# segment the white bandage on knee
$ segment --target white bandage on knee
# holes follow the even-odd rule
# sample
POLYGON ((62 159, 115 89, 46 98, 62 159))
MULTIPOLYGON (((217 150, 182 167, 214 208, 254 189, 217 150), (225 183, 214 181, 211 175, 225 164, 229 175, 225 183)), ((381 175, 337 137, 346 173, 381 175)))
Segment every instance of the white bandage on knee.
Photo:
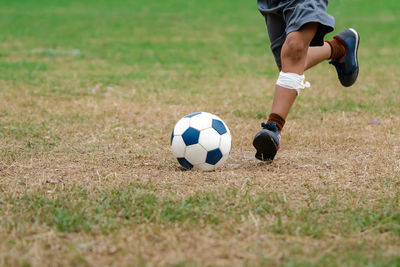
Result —
POLYGON ((294 73, 286 73, 281 71, 278 79, 276 84, 280 86, 288 89, 292 89, 297 91, 297 95, 299 95, 301 90, 302 89, 310 87, 310 83, 306 81, 305 80, 305 76, 294 73))

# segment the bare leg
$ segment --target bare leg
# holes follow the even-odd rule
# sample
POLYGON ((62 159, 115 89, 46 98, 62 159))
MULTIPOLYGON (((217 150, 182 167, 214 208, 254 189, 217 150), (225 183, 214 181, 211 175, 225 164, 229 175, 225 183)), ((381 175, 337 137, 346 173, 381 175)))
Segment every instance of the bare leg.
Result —
MULTIPOLYGON (((307 56, 305 66, 305 70, 307 70, 320 63, 331 58, 331 49, 330 45, 325 42, 324 42, 323 46, 319 46, 309 47, 307 54, 307 56)), ((278 67, 279 71, 283 70, 281 66, 278 67)))
MULTIPOLYGON (((302 27, 299 31, 289 33, 283 46, 281 51, 282 71, 285 72, 295 73, 301 75, 303 74, 305 69, 309 50, 309 45, 316 32, 318 27, 318 23, 308 23, 302 27)), ((271 112, 279 115, 285 120, 297 96, 297 91, 289 89, 276 85, 275 92, 271 112)), ((319 51, 313 51, 312 49, 310 56, 309 63, 316 63, 319 59, 319 51)))
POLYGON ((305 66, 305 70, 306 70, 316 65, 325 60, 326 60, 330 59, 331 53, 331 48, 329 44, 325 42, 323 46, 309 47, 306 60, 305 66))
MULTIPOLYGON (((282 66, 278 68, 283 72, 287 73, 291 73, 288 79, 293 78, 294 88, 302 87, 301 80, 298 76, 303 74, 305 70, 331 57, 331 50, 330 45, 336 46, 335 44, 327 43, 320 47, 309 47, 311 41, 315 35, 318 27, 318 23, 308 23, 299 30, 288 34, 281 50, 281 56, 282 66)), ((280 136, 277 132, 281 131, 285 123, 286 118, 297 96, 297 91, 291 89, 276 85, 275 92, 270 115, 266 124, 262 124, 263 129, 256 134, 253 141, 253 145, 257 150, 255 157, 261 161, 273 160, 280 146, 280 136)), ((284 82, 280 84, 286 84, 284 82)))

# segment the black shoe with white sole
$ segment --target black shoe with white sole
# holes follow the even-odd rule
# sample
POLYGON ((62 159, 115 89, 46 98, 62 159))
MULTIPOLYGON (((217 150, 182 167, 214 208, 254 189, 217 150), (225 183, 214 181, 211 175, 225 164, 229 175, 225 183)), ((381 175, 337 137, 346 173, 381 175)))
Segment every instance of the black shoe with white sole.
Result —
POLYGON ((357 56, 360 38, 358 32, 351 28, 346 30, 333 37, 340 42, 346 47, 346 52, 344 56, 338 60, 331 60, 329 63, 335 66, 337 71, 338 77, 340 81, 343 86, 348 87, 354 84, 358 76, 359 70, 359 66, 357 56))
POLYGON ((256 158, 262 161, 272 161, 274 158, 277 152, 280 148, 280 135, 275 123, 271 123, 263 123, 260 125, 264 128, 258 132, 255 136, 253 141, 253 145, 257 151, 255 155, 256 158))

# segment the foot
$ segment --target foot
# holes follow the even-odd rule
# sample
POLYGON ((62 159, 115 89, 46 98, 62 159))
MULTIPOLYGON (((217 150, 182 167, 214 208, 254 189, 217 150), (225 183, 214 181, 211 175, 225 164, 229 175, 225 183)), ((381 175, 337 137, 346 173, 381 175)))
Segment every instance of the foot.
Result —
POLYGON ((348 87, 354 84, 358 76, 359 70, 357 55, 359 43, 360 38, 358 32, 351 28, 350 28, 333 37, 339 41, 345 46, 346 50, 345 55, 341 58, 337 60, 331 60, 330 63, 335 66, 337 71, 339 80, 343 86, 348 87))
POLYGON ((255 155, 256 158, 263 161, 272 161, 274 158, 277 152, 280 148, 280 135, 277 128, 275 124, 270 122, 266 124, 262 122, 261 126, 264 128, 258 132, 255 136, 253 141, 253 145, 257 151, 255 155))

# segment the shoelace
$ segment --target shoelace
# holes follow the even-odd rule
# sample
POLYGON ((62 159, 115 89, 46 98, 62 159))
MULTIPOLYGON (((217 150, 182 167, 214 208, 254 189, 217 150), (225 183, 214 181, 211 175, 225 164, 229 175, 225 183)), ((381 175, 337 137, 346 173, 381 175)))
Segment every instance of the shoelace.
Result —
POLYGON ((275 124, 271 122, 267 123, 262 122, 261 125, 262 128, 267 129, 272 131, 277 132, 278 130, 275 124))

